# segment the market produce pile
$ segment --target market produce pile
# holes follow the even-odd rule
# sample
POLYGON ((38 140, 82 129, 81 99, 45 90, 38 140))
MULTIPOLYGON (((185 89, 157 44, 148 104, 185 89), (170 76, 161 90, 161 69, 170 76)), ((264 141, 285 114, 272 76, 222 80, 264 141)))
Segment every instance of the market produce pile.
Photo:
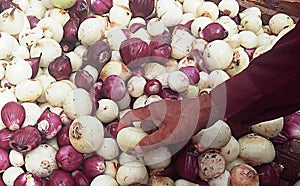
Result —
POLYGON ((300 124, 299 113, 251 126, 252 132, 238 139, 232 136, 230 127, 223 121, 219 120, 213 125, 198 132, 179 152, 173 152, 169 146, 164 146, 139 154, 127 153, 143 138, 156 130, 148 130, 138 121, 117 132, 118 120, 131 109, 142 107, 164 99, 186 99, 209 93, 213 88, 244 70, 254 58, 270 50, 279 39, 295 27, 295 20, 283 13, 274 14, 266 25, 262 20, 262 12, 258 7, 241 8, 236 0, 222 0, 217 4, 207 0, 67 0, 0 0, 0 169, 0 185, 57 185, 61 184, 71 186, 98 185, 174 185, 178 186, 215 185, 221 186, 268 185, 278 185, 280 173, 284 167, 274 162, 276 152, 273 144, 300 138, 299 132, 300 124))

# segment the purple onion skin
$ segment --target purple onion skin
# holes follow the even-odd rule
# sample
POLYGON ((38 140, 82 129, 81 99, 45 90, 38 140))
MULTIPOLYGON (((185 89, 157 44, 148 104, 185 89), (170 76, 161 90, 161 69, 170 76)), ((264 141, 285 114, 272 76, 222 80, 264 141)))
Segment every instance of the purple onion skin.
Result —
POLYGON ((61 47, 63 52, 66 53, 70 52, 74 50, 76 46, 76 42, 68 41, 64 39, 61 39, 63 40, 59 43, 61 47))
POLYGON ((88 17, 88 15, 90 11, 89 6, 90 8, 89 1, 91 0, 84 1, 86 0, 76 0, 76 3, 69 9, 68 10, 71 18, 78 18, 80 21, 81 22, 88 17))
POLYGON ((45 178, 41 178, 42 186, 48 186, 49 184, 48 185, 48 180, 45 178))
POLYGON ((58 133, 56 137, 57 137, 57 142, 59 147, 66 146, 66 145, 70 145, 69 132, 70 125, 66 125, 64 126, 63 126, 59 133, 58 133))
POLYGON ((71 174, 76 184, 76 186, 86 186, 90 185, 91 179, 87 178, 83 172, 79 170, 76 170, 71 173, 71 174))
POLYGON ((28 15, 27 18, 30 24, 30 27, 31 29, 37 26, 37 25, 40 20, 40 19, 33 15, 28 15))
POLYGON ((35 148, 42 143, 42 138, 37 128, 36 128, 32 126, 26 126, 26 127, 19 129, 16 131, 14 133, 10 141, 9 142, 10 147, 15 150, 19 152, 24 153, 34 149, 35 148))
POLYGON ((32 74, 31 78, 33 78, 37 75, 39 68, 40 61, 40 57, 37 57, 33 58, 29 58, 24 60, 27 61, 30 65, 32 70, 32 74))
POLYGON ((25 172, 23 173, 16 178, 16 180, 15 180, 13 185, 16 186, 31 185, 38 186, 42 186, 42 179, 36 175, 32 173, 28 172, 25 172))
POLYGON ((272 142, 272 143, 277 144, 283 144, 288 141, 288 139, 281 131, 277 136, 273 137, 270 139, 272 142))
POLYGON ((161 92, 160 91, 159 96, 163 98, 165 100, 181 100, 183 99, 181 95, 177 92, 174 91, 169 88, 163 88, 161 92))
POLYGON ((196 179, 199 175, 199 169, 198 158, 199 154, 196 152, 195 148, 187 147, 186 147, 177 153, 177 154, 176 158, 174 162, 175 166, 174 166, 177 173, 180 177, 189 181, 195 181, 196 179))
POLYGON ((76 186, 75 182, 72 176, 67 172, 60 169, 55 169, 49 178, 48 185, 51 186, 76 186))
POLYGON ((0 178, 0 186, 6 186, 3 181, 2 176, 0 178))
POLYGON ((151 60, 159 63, 164 65, 165 64, 167 63, 171 55, 171 51, 172 49, 171 45, 166 44, 162 46, 160 46, 156 48, 155 47, 153 43, 154 42, 150 42, 151 54, 150 53, 151 59, 151 60))
POLYGON ((49 72, 57 81, 67 79, 71 76, 72 72, 72 68, 70 60, 66 55, 62 55, 56 58, 49 64, 48 69, 49 72))
POLYGON ((179 70, 183 72, 188 76, 190 84, 194 84, 198 83, 198 82, 200 79, 199 71, 196 67, 192 66, 187 66, 185 67, 181 67, 179 70))
POLYGON ((296 139, 300 140, 300 114, 299 112, 295 112, 295 113, 288 115, 284 117, 284 126, 282 132, 289 140, 296 139))
POLYGON ((83 161, 83 155, 76 150, 72 145, 68 145, 60 147, 56 154, 55 158, 58 165, 62 170, 71 172, 79 168, 81 164, 83 161))
POLYGON ((13 8, 19 8, 19 6, 15 3, 11 1, 13 0, 3 0, 1 1, 0 2, 0 13, 5 10, 12 7, 13 8))
POLYGON ((93 85, 94 84, 94 80, 92 76, 85 70, 84 69, 80 69, 76 72, 75 77, 75 84, 78 88, 82 88, 88 91, 93 85))
POLYGON ((211 23, 206 26, 199 32, 199 36, 208 42, 209 42, 220 39, 221 40, 227 37, 228 36, 228 32, 225 29, 221 24, 217 23, 213 22, 215 23, 211 23))
POLYGON ((247 54, 250 60, 253 59, 253 55, 256 49, 257 48, 253 48, 251 49, 245 49, 245 51, 247 54))
POLYGON ((259 182, 261 186, 269 186, 280 185, 280 174, 283 169, 280 165, 274 162, 270 162, 272 163, 264 164, 260 165, 254 168, 257 170, 259 177, 259 182))
POLYGON ((62 122, 59 115, 56 114, 50 111, 50 109, 46 108, 40 116, 37 121, 37 127, 40 132, 44 138, 48 139, 52 139, 53 138, 58 134, 62 127, 62 122))
POLYGON ((133 77, 134 76, 144 76, 145 75, 145 71, 143 67, 139 66, 135 67, 131 69, 133 77))
POLYGON ((130 8, 133 15, 133 17, 139 17, 146 18, 151 15, 154 9, 154 0, 129 0, 129 8, 130 8))
POLYGON ((25 120, 25 110, 23 106, 16 102, 12 101, 7 103, 2 107, 1 114, 1 118, 6 127, 11 130, 16 130, 20 128, 25 120))
POLYGON ((190 60, 194 60, 196 64, 196 66, 200 73, 201 70, 202 71, 208 73, 208 71, 206 67, 205 66, 203 57, 201 53, 198 49, 192 49, 188 55, 187 54, 187 59, 190 60))
POLYGON ((156 79, 150 79, 152 80, 148 80, 145 85, 144 87, 144 91, 147 96, 154 95, 155 95, 159 94, 162 90, 162 86, 161 82, 156 79))
POLYGON ((131 38, 127 39, 121 43, 119 51, 122 59, 125 64, 130 68, 137 66, 139 66, 145 63, 149 60, 149 56, 151 51, 149 46, 146 42, 139 38, 131 38))
POLYGON ((115 121, 113 122, 112 122, 106 125, 105 130, 105 137, 108 137, 116 139, 117 137, 118 130, 117 132, 118 123, 119 122, 115 121))
POLYGON ((174 180, 177 180, 179 177, 175 170, 175 168, 174 163, 170 163, 169 166, 168 166, 162 170, 158 171, 154 171, 156 172, 150 174, 153 174, 155 176, 160 176, 169 177, 174 180))
POLYGON ((91 0, 91 9, 94 13, 99 15, 103 14, 108 13, 111 8, 113 5, 113 1, 111 0, 91 0))
POLYGON ((101 93, 103 97, 111 99, 115 101, 119 101, 120 100, 124 97, 127 90, 126 87, 125 83, 120 76, 116 75, 110 75, 104 80, 101 89, 101 93))
POLYGON ((4 149, 0 148, 0 173, 4 171, 9 167, 10 167, 9 156, 8 152, 4 149))
POLYGON ((2 148, 6 150, 10 150, 11 148, 9 144, 9 142, 11 139, 13 135, 14 131, 12 131, 6 128, 4 128, 0 130, 0 148, 2 148))
POLYGON ((89 94, 92 100, 92 113, 94 114, 98 108, 99 106, 99 105, 98 101, 102 98, 101 91, 103 83, 104 82, 99 81, 98 83, 97 81, 89 91, 89 94))
POLYGON ((134 24, 130 25, 129 30, 131 33, 134 33, 140 29, 146 29, 146 25, 141 23, 132 23, 134 24))
POLYGON ((104 160, 101 156, 95 155, 92 156, 84 160, 82 164, 83 172, 88 178, 92 179, 99 175, 101 175, 105 170, 106 166, 104 160))
POLYGON ((105 42, 101 40, 97 41, 93 44, 87 48, 86 58, 85 65, 91 65, 97 69, 99 71, 101 70, 105 63, 106 64, 111 59, 112 55, 112 51, 109 45, 105 42))
POLYGON ((78 30, 80 23, 80 22, 79 18, 75 17, 76 18, 72 18, 68 20, 66 24, 65 24, 63 29, 64 31, 64 40, 72 42, 74 42, 78 41, 78 30))

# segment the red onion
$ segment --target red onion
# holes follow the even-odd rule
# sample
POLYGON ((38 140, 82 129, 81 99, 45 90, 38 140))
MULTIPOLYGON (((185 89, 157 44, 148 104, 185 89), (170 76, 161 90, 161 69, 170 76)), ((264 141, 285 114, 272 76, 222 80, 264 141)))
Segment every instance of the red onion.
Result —
POLYGON ((34 174, 29 172, 25 172, 23 173, 17 177, 15 181, 14 182, 14 186, 27 186, 31 185, 38 186, 42 186, 42 182, 41 178, 34 174))
POLYGON ((145 75, 145 71, 143 67, 139 66, 135 67, 131 69, 132 71, 132 76, 144 76, 145 75))
POLYGON ((181 95, 177 92, 174 91, 169 88, 163 88, 161 92, 160 91, 159 96, 166 100, 171 99, 179 100, 183 99, 181 95))
POLYGON ((187 66, 185 67, 181 67, 179 70, 183 72, 188 76, 190 84, 194 84, 198 83, 198 82, 200 79, 199 71, 196 67, 192 66, 187 66))
POLYGON ((172 38, 171 34, 169 32, 165 31, 163 34, 159 34, 152 37, 151 40, 150 45, 149 45, 151 53, 150 52, 151 60, 164 64, 168 61, 171 55, 171 50, 172 48, 170 44, 171 44, 172 38))
POLYGON ((91 65, 100 71, 104 65, 106 63, 110 60, 112 56, 112 52, 110 46, 105 42, 101 40, 97 41, 93 44, 87 48, 86 59, 87 59, 86 64, 87 65, 91 65))
POLYGON ((122 59, 125 64, 132 67, 141 65, 148 61, 148 58, 150 54, 150 48, 148 44, 146 42, 139 38, 129 38, 122 42, 119 49, 120 54, 122 59))
POLYGON ((200 29, 199 35, 200 37, 209 42, 214 41, 212 40, 222 39, 226 38, 228 35, 228 33, 222 25, 218 23, 214 22, 215 23, 211 23, 206 26, 201 30, 200 29))
POLYGON ((296 112, 294 113, 284 117, 284 126, 282 132, 287 138, 291 140, 292 139, 300 139, 300 112, 296 112))
POLYGON ((86 90, 88 90, 92 87, 94 83, 94 79, 92 75, 87 71, 83 69, 79 69, 76 73, 74 82, 75 84, 78 88, 82 88, 86 90))
POLYGON ((83 172, 79 170, 76 170, 71 173, 71 174, 75 182, 76 186, 86 186, 90 185, 91 179, 87 178, 83 172))
POLYGON ((74 50, 76 46, 76 42, 66 41, 68 40, 62 39, 63 40, 59 43, 61 47, 63 52, 66 53, 70 52, 74 50))
POLYGON ((76 150, 72 145, 65 145, 67 146, 62 146, 57 152, 55 158, 57 163, 60 168, 66 171, 73 171, 79 168, 81 164, 83 161, 83 155, 76 150))
POLYGON ((0 186, 6 186, 3 181, 2 176, 0 178, 0 186))
POLYGON ((69 13, 72 19, 73 18, 79 18, 80 22, 81 22, 86 18, 88 17, 89 11, 89 6, 88 2, 91 0, 76 0, 76 3, 69 9, 69 13))
POLYGON ((110 75, 104 80, 102 85, 101 92, 102 96, 113 100, 118 101, 122 99, 125 95, 126 91, 127 91, 125 83, 121 77, 117 75, 110 75))
POLYGON ((133 23, 133 24, 129 26, 129 31, 132 33, 134 33, 138 31, 138 30, 143 28, 146 29, 146 25, 142 23, 133 23))
POLYGON ((36 26, 40 19, 33 15, 28 15, 27 18, 30 24, 30 28, 32 29, 32 28, 36 27, 36 26))
POLYGON ((57 135, 57 133, 61 130, 62 126, 62 122, 59 115, 55 114, 56 113, 51 112, 49 108, 48 108, 46 109, 45 109, 37 121, 37 126, 38 130, 42 133, 42 136, 47 139, 51 139, 57 135))
POLYGON ((110 9, 113 5, 113 1, 111 0, 91 0, 91 8, 94 13, 99 15, 103 14, 108 13, 110 9))
POLYGON ((42 138, 38 130, 34 127, 30 126, 26 126, 26 127, 20 129, 14 132, 12 137, 10 141, 9 142, 10 147, 15 150, 22 153, 31 151, 39 145, 41 144, 42 140, 42 138))
POLYGON ((175 162, 175 169, 178 174, 180 177, 189 181, 195 181, 196 179, 199 175, 199 170, 198 157, 199 155, 194 148, 185 148, 180 151, 179 150, 178 157, 177 155, 174 164, 175 162))
POLYGON ((27 61, 30 65, 32 70, 32 74, 31 78, 33 78, 37 75, 39 68, 40 61, 40 57, 36 57, 32 58, 25 59, 25 61, 27 61))
POLYGON ((25 120, 25 110, 23 106, 16 102, 12 101, 7 103, 2 107, 1 114, 1 118, 6 127, 10 130, 16 130, 20 128, 25 120))
POLYGON ((118 122, 114 121, 115 122, 112 122, 106 125, 105 130, 106 137, 111 137, 115 139, 117 138, 117 133, 118 133, 117 129, 118 125, 118 122))
POLYGON ((9 155, 7 151, 4 149, 0 148, 0 163, 1 161, 0 166, 0 173, 4 172, 10 165, 9 159, 9 155))
POLYGON ((258 173, 259 179, 259 184, 262 186, 269 186, 280 185, 280 174, 283 169, 284 168, 280 165, 274 162, 270 162, 272 163, 264 164, 260 165, 256 167, 255 168, 258 173))
POLYGON ((70 125, 67 125, 63 126, 59 133, 58 133, 56 137, 57 137, 57 142, 59 147, 65 146, 66 145, 70 145, 69 135, 69 131, 70 125))
POLYGON ((148 80, 145 85, 144 87, 144 91, 147 96, 154 95, 155 95, 159 94, 162 90, 162 86, 161 82, 156 79, 150 79, 152 80, 148 80))
POLYGON ((97 176, 102 174, 105 170, 106 166, 104 160, 101 156, 95 155, 94 155, 90 157, 86 159, 85 159, 82 165, 83 171, 86 176, 91 179, 96 177, 97 176))
POLYGON ((9 8, 19 8, 18 5, 10 0, 2 0, 0 4, 0 12, 1 12, 9 8))
POLYGON ((49 180, 48 185, 51 186, 76 186, 75 182, 73 178, 68 172, 58 169, 54 170, 53 172, 49 178, 49 180))
POLYGON ((75 42, 78 41, 78 37, 77 32, 78 34, 78 28, 80 24, 80 20, 76 17, 74 18, 72 18, 68 20, 66 24, 65 24, 63 28, 64 30, 64 40, 71 42, 75 42))
POLYGON ((129 8, 130 8, 133 15, 133 17, 139 17, 146 18, 151 15, 154 9, 154 0, 129 0, 129 8))
POLYGON ((288 141, 288 139, 281 131, 278 135, 270 139, 272 142, 272 143, 277 144, 282 144, 288 141))
POLYGON ((65 55, 62 55, 56 58, 49 64, 48 69, 49 73, 57 80, 69 79, 72 73, 72 68, 70 60, 70 58, 65 55))
POLYGON ((104 83, 100 82, 96 82, 93 86, 89 91, 89 94, 92 100, 92 104, 93 110, 92 108, 92 113, 96 113, 94 112, 98 109, 99 105, 98 101, 102 98, 101 92, 102 84, 104 83))
POLYGON ((156 176, 170 177, 171 178, 174 180, 175 180, 179 177, 178 176, 175 170, 175 165, 176 164, 172 163, 170 164, 165 168, 162 170, 155 170, 150 173, 151 175, 156 176))
POLYGON ((245 51, 247 54, 250 60, 253 58, 253 55, 256 49, 257 48, 253 48, 251 49, 245 49, 245 51))
POLYGON ((41 177, 42 186, 48 186, 48 178, 47 180, 44 176, 42 179, 41 177))
POLYGON ((12 137, 14 132, 6 128, 4 128, 0 130, 0 148, 7 149, 5 150, 10 150, 11 148, 9 144, 9 140, 10 141, 12 137))

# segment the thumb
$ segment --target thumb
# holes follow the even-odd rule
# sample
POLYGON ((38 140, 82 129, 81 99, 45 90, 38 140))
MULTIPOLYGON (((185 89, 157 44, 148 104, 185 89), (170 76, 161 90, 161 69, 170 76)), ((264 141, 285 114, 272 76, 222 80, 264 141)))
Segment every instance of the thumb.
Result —
POLYGON ((120 119, 118 124, 117 131, 121 130, 121 129, 126 127, 127 126, 131 125, 134 121, 146 120, 150 119, 151 115, 151 113, 148 106, 144 106, 146 107, 136 108, 138 109, 133 109, 128 112, 120 119))

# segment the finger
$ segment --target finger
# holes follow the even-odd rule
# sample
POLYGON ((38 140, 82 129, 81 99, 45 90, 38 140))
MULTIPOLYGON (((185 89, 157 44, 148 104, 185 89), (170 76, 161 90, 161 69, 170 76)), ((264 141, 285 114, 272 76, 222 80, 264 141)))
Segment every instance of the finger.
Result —
POLYGON ((138 109, 133 109, 131 110, 122 117, 119 122, 118 126, 117 131, 121 130, 123 128, 132 124, 132 122, 137 121, 146 120, 150 119, 151 115, 151 113, 147 105, 146 107, 136 108, 138 109))

